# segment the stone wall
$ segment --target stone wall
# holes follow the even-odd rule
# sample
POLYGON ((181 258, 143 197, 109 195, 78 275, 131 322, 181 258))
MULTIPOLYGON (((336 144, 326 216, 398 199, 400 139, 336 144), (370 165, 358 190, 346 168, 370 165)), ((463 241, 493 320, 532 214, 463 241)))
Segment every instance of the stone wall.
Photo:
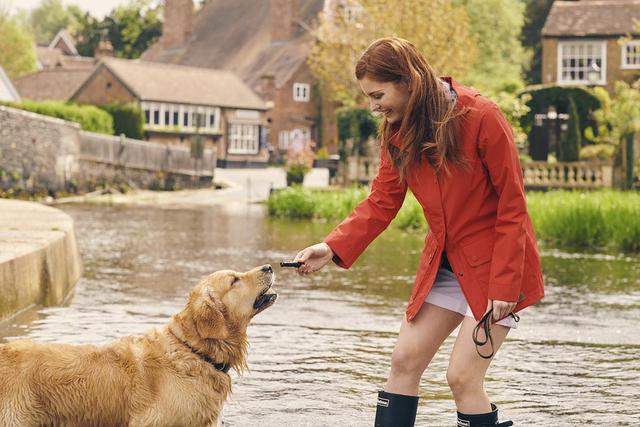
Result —
POLYGON ((0 106, 0 189, 16 188, 31 192, 48 191, 57 191, 65 189, 79 170, 80 134, 79 125, 61 120, 32 113, 0 106))
POLYGON ((204 157, 196 162, 187 147, 163 145, 81 131, 77 124, 32 113, 0 106, 0 190, 7 191, 33 193, 68 191, 90 191, 99 187, 122 184, 153 189, 172 189, 211 186, 216 162, 216 152, 210 149, 204 150, 204 157))

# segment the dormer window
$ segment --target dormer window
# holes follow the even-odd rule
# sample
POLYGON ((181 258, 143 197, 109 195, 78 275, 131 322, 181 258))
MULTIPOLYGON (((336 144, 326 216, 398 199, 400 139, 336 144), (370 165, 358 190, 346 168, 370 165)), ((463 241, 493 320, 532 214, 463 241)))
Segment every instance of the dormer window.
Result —
POLYGON ((305 83, 293 83, 293 97, 294 101, 301 102, 308 102, 310 99, 310 85, 305 83))

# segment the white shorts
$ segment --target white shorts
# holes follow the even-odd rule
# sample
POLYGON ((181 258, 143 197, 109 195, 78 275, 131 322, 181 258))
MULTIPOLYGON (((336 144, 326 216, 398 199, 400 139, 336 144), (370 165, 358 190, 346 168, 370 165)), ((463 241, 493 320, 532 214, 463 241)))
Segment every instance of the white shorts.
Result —
MULTIPOLYGON (((469 317, 474 317, 472 312, 467 302, 458 282, 455 274, 449 270, 440 267, 436 279, 430 292, 425 299, 426 302, 445 309, 456 312, 469 317)), ((514 329, 517 328, 517 322, 510 316, 495 323, 514 329)))

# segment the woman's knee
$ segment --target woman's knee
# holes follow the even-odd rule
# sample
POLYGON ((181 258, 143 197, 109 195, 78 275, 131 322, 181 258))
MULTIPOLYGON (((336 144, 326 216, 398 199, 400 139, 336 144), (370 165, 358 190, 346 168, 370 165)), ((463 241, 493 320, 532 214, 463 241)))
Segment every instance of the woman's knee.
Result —
POLYGON ((396 347, 392 353, 391 362, 391 368, 392 374, 409 375, 422 375, 429 361, 430 360, 424 360, 425 356, 418 351, 411 348, 396 347))
POLYGON ((448 384, 455 398, 457 396, 459 397, 469 393, 475 393, 483 388, 483 378, 474 373, 468 369, 452 367, 450 366, 447 372, 446 376, 448 384))

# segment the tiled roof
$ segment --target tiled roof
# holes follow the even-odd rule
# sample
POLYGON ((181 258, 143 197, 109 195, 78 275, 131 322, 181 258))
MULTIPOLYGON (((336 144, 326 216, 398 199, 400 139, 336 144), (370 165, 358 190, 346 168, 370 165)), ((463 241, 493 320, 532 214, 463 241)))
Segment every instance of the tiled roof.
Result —
POLYGON ((43 69, 48 69, 57 67, 78 69, 83 68, 93 69, 97 61, 91 57, 73 56, 67 55, 60 49, 41 46, 36 46, 36 53, 38 62, 43 69))
POLYGON ((99 64, 108 68, 139 100, 167 102, 263 110, 266 109, 264 101, 247 86, 240 78, 230 71, 208 69, 169 64, 148 62, 137 60, 129 60, 106 58, 99 64))
POLYGON ((143 59, 217 69, 225 69, 233 71, 253 87, 257 86, 262 75, 274 75, 276 87, 281 87, 306 59, 311 39, 308 30, 315 25, 315 21, 324 4, 323 0, 299 0, 296 32, 292 39, 287 41, 271 42, 270 2, 266 0, 209 0, 197 15, 191 39, 183 49, 163 49, 158 42, 143 55, 143 59))
POLYGON ((559 37, 566 36, 570 37, 607 36, 622 36, 628 34, 636 34, 640 32, 633 21, 640 19, 640 0, 581 0, 579 1, 558 1, 554 2, 542 31, 542 35, 546 37, 559 37))
POLYGON ((45 69, 29 75, 15 79, 13 83, 22 98, 34 100, 68 100, 71 96, 89 76, 93 70, 88 68, 78 69, 52 68, 54 69, 45 69))

